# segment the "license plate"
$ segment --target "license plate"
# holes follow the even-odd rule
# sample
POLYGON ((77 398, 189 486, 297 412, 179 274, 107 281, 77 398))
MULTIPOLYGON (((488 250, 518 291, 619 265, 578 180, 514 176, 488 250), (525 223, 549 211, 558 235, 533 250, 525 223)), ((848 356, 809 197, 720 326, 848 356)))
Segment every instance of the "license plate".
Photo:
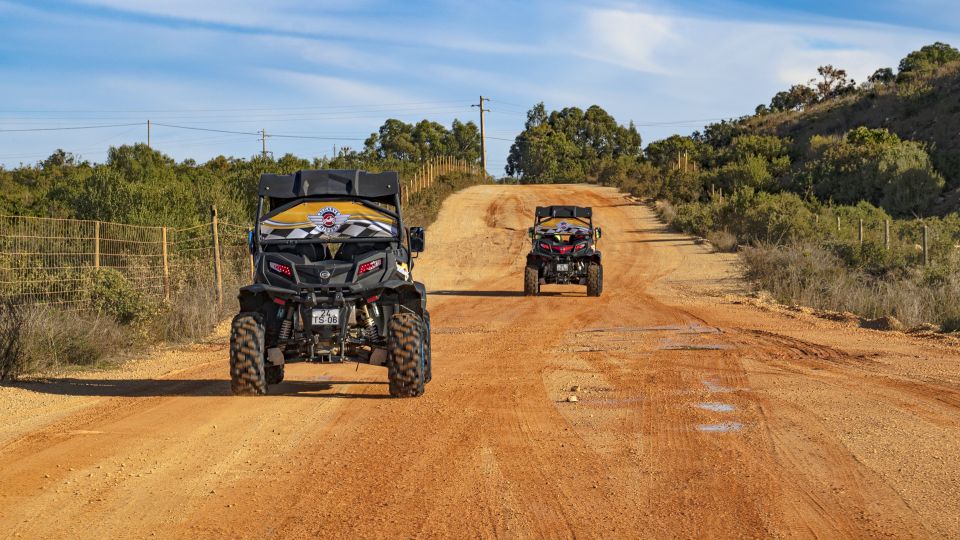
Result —
POLYGON ((331 309, 314 309, 312 312, 312 326, 324 326, 339 325, 339 320, 340 310, 335 308, 331 309))
POLYGON ((569 264, 564 263, 562 264, 557 264, 556 267, 556 271, 561 272, 569 271, 569 264))

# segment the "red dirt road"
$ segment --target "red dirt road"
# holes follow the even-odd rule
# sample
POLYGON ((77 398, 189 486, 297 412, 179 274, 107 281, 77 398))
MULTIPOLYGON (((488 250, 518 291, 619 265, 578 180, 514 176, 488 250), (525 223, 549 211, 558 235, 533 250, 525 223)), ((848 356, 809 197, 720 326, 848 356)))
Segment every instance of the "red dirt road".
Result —
POLYGON ((116 371, 0 386, 0 537, 249 537, 270 538, 445 537, 960 537, 960 352, 947 342, 866 330, 738 302, 732 257, 714 254, 682 236, 665 232, 647 209, 608 189, 583 186, 478 186, 452 196, 427 234, 427 250, 414 271, 428 285, 434 330, 434 379, 421 399, 387 400, 386 373, 379 368, 298 364, 288 368, 288 379, 261 399, 228 396, 227 349, 222 336, 211 343, 160 353, 116 371), (591 204, 604 231, 604 296, 587 299, 583 287, 544 287, 544 297, 521 296, 527 227, 536 204, 591 204))

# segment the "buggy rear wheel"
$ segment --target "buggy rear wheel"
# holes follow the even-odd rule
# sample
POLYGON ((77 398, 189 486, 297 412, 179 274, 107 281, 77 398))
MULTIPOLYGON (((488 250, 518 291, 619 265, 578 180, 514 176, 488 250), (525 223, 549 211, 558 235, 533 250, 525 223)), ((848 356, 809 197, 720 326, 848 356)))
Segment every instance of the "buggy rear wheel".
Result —
POLYGON ((264 362, 265 352, 265 330, 262 317, 258 312, 245 312, 237 315, 232 322, 230 342, 230 362, 231 390, 234 395, 265 395, 267 390, 267 380, 264 362))
POLYGON ((392 316, 388 323, 388 359, 387 363, 390 395, 394 397, 416 397, 422 395, 424 391, 425 375, 425 366, 427 358, 426 347, 427 343, 424 334, 425 323, 416 315, 412 313, 397 313, 392 316))
POLYGON ((603 277, 602 266, 596 263, 589 263, 587 270, 587 296, 594 297, 599 297, 602 292, 602 281, 603 277))
POLYGON ((524 273, 524 296, 533 296, 539 294, 540 290, 539 276, 539 272, 537 268, 532 266, 526 266, 524 273))

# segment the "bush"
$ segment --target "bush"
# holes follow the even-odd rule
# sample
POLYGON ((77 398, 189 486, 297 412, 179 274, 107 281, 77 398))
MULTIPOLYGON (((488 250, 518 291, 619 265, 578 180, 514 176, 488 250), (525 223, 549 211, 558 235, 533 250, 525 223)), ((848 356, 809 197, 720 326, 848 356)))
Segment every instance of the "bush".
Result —
POLYGON ((131 283, 127 279, 120 271, 110 268, 98 268, 87 270, 85 278, 89 284, 89 306, 99 314, 109 316, 121 324, 127 325, 143 322, 156 315, 158 307, 155 302, 151 302, 145 294, 131 283))
POLYGON ((677 206, 675 212, 675 216, 670 222, 671 226, 678 230, 700 236, 705 236, 714 229, 714 213, 711 205, 702 203, 695 202, 677 206))
POLYGON ((58 311, 48 307, 15 305, 9 299, 0 303, 0 332, 0 380, 13 380, 25 373, 78 366, 90 367, 98 365, 104 358, 113 356, 126 350, 130 342, 125 333, 125 329, 109 318, 87 316, 76 312, 58 311))
POLYGON ((736 236, 726 231, 712 231, 706 235, 706 240, 712 244, 717 251, 722 252, 732 252, 736 251, 738 245, 736 236))
POLYGON ((905 141, 883 129, 877 130, 859 128, 849 132, 844 140, 836 142, 826 148, 820 157, 807 163, 789 184, 796 190, 810 190, 822 200, 831 200, 843 204, 856 204, 861 201, 867 201, 897 215, 921 214, 927 212, 945 185, 943 177, 936 171, 926 150, 919 142, 905 141))

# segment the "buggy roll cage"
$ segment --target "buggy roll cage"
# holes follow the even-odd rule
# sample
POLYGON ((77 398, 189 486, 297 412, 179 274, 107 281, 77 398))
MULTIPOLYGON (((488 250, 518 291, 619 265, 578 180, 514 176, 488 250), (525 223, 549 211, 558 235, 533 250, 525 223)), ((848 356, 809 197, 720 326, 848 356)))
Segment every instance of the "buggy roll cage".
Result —
POLYGON ((535 214, 535 227, 549 219, 560 218, 569 218, 581 221, 585 218, 591 230, 593 230, 592 209, 590 208, 574 206, 550 206, 546 207, 536 207, 535 214))
POLYGON ((411 249, 410 232, 405 226, 400 212, 401 190, 399 175, 395 172, 371 173, 360 170, 302 170, 290 175, 265 174, 261 175, 258 191, 258 202, 250 248, 262 253, 262 245, 290 245, 302 243, 361 243, 375 241, 396 242, 406 247, 407 263, 412 266, 413 253, 411 249), (397 223, 398 235, 387 238, 339 238, 289 239, 261 240, 261 220, 307 201, 346 201, 355 202, 395 219, 397 223), (272 208, 264 214, 264 202, 269 197, 272 208), (374 203, 391 204, 395 211, 374 203), (274 203, 283 203, 274 207, 274 203))

